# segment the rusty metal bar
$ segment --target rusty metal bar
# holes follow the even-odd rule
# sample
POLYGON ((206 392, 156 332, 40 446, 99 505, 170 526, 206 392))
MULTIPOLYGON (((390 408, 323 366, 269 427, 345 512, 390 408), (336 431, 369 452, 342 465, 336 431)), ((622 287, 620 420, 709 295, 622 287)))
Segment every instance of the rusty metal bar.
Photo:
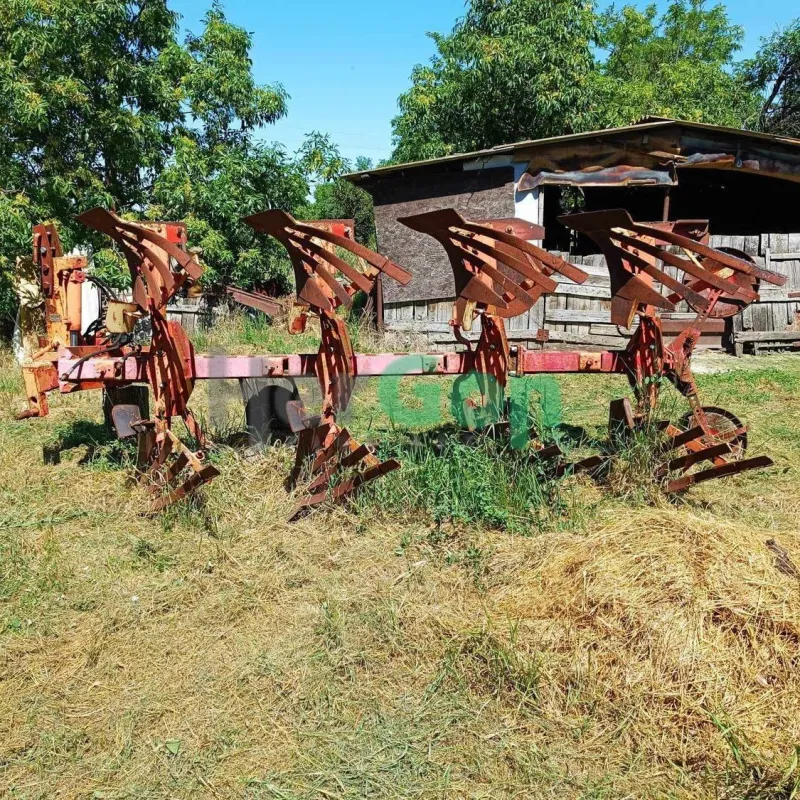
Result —
POLYGON ((269 316, 275 316, 283 310, 283 306, 278 300, 259 293, 251 292, 232 286, 227 286, 224 291, 235 301, 245 306, 253 308, 262 312, 269 316))
MULTIPOLYGON (((194 355, 187 377, 194 380, 235 379, 266 377, 316 377, 319 354, 298 354, 267 356, 236 356, 194 355)), ((439 376, 464 374, 474 368, 475 354, 468 352, 354 355, 352 359, 353 374, 358 377, 439 376)), ((69 379, 62 382, 62 391, 70 391, 69 386, 91 381, 115 383, 146 382, 148 354, 89 357, 74 369, 76 358, 63 352, 58 362, 60 376, 69 374, 69 379)), ((586 353, 571 351, 525 351, 517 371, 526 374, 557 373, 624 373, 626 368, 623 358, 624 351, 609 351, 586 353)))
POLYGON ((774 462, 768 456, 759 456, 753 458, 730 462, 688 475, 670 482, 665 490, 669 493, 676 493, 708 480, 729 476, 753 469, 764 468, 772 466, 774 462))

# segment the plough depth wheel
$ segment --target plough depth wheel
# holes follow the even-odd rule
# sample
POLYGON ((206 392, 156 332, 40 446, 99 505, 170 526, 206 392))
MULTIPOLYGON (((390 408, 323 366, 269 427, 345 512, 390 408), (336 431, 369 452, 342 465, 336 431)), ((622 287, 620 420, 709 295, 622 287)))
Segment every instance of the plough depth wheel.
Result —
POLYGON ((734 414, 722 408, 711 406, 704 406, 696 411, 689 412, 681 419, 681 427, 687 429, 700 425, 706 431, 700 441, 707 446, 713 446, 725 443, 730 446, 730 453, 725 456, 725 461, 737 461, 743 459, 748 446, 747 428, 734 414))
POLYGON ((705 481, 730 476, 754 469, 764 468, 774 465, 768 456, 744 458, 747 448, 747 429, 736 416, 723 409, 715 407, 703 407, 684 416, 682 423, 684 430, 671 425, 666 426, 665 433, 669 438, 661 451, 672 456, 659 470, 658 476, 666 479, 665 490, 667 494, 678 493, 705 481))
MULTIPOLYGON (((686 414, 678 426, 665 422, 657 424, 664 437, 654 453, 655 460, 661 462, 655 467, 653 478, 660 483, 667 494, 679 493, 699 483, 736 474, 754 469, 772 466, 772 460, 766 456, 744 459, 747 447, 747 429, 736 416, 718 407, 705 407, 686 414)), ((596 476, 607 473, 616 454, 644 424, 641 416, 636 416, 627 398, 611 402, 609 418, 610 449, 607 456, 595 455, 577 462, 560 464, 558 475, 584 473, 596 476)))
MULTIPOLYGON (((707 257, 701 260, 702 267, 720 279, 726 279, 741 289, 745 292, 759 294, 761 282, 756 274, 737 272, 707 257)), ((732 297, 725 293, 721 293, 708 312, 708 318, 723 319, 734 316, 744 310, 749 303, 743 300, 732 297)), ((687 274, 684 277, 684 284, 696 290, 708 303, 713 299, 714 289, 701 281, 697 281, 687 274)), ((718 247, 718 251, 735 257, 746 263, 756 264, 752 257, 739 249, 727 247, 718 247)), ((691 295, 686 300, 690 308, 698 313, 702 313, 703 308, 692 301, 691 295)))

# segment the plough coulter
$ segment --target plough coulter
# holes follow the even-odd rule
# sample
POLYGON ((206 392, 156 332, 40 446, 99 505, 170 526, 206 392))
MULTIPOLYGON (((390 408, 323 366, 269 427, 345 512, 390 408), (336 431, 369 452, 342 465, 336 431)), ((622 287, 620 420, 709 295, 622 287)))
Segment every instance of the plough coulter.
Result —
MULTIPOLYGON (((39 226, 34 230, 34 254, 48 306, 48 336, 33 362, 24 367, 30 409, 21 416, 42 416, 47 413, 46 394, 148 383, 154 402, 153 414, 145 420, 139 406, 116 405, 111 413, 119 436, 138 436, 138 473, 150 498, 150 511, 159 511, 219 474, 204 457, 208 441, 188 405, 197 380, 316 377, 323 395, 319 412, 309 412, 299 400, 290 402, 286 412, 297 441, 295 464, 285 484, 300 497, 293 518, 326 501, 343 501, 369 482, 402 466, 394 459, 381 461, 371 447, 357 441, 336 419, 349 406, 356 377, 477 375, 481 397, 471 405, 503 414, 509 378, 546 373, 614 373, 627 376, 636 401, 613 401, 609 414, 610 441, 621 442, 652 420, 662 382, 669 381, 687 398, 690 410, 680 426, 655 422, 662 435, 655 475, 667 492, 679 492, 704 481, 772 465, 769 457, 747 457, 747 430, 734 415, 722 409, 702 406, 691 370, 691 357, 706 318, 732 316, 757 299, 760 283, 784 284, 786 278, 760 268, 743 254, 710 248, 707 222, 636 223, 624 210, 562 216, 560 222, 594 240, 605 255, 611 276, 611 322, 634 330, 626 349, 600 352, 556 351, 509 345, 504 321, 524 313, 562 282, 584 283, 589 276, 578 267, 532 243, 544 239, 544 229, 520 219, 467 220, 451 208, 400 219, 403 224, 438 241, 447 253, 453 271, 456 300, 450 325, 461 349, 446 353, 362 355, 354 352, 345 321, 336 311, 350 306, 357 291, 371 292, 379 275, 406 285, 413 277, 399 265, 354 241, 352 220, 300 222, 280 210, 267 211, 245 219, 257 232, 278 239, 287 250, 294 272, 296 296, 289 314, 289 331, 303 333, 311 316, 319 321, 320 345, 317 354, 230 356, 196 354, 182 326, 165 318, 167 305, 180 289, 201 277, 200 263, 186 251, 185 228, 173 223, 131 223, 99 208, 79 216, 80 221, 112 238, 127 260, 132 279, 133 304, 110 300, 104 321, 95 324, 91 339, 74 335, 81 325, 69 287, 85 273, 86 263, 63 258, 54 228, 39 226), (660 312, 673 310, 684 300, 697 316, 668 344, 662 332, 660 312), (136 320, 149 317, 153 334, 149 346, 134 345, 130 335, 136 320), (173 419, 181 417, 201 449, 190 450, 172 430, 173 419), (480 327, 476 343, 465 334, 480 327)), ((544 446, 533 431, 529 446, 537 459, 553 460, 556 474, 600 473, 612 456, 605 454, 567 464, 558 446, 544 446)), ((272 314, 279 307, 272 299, 230 288, 232 298, 272 314)))

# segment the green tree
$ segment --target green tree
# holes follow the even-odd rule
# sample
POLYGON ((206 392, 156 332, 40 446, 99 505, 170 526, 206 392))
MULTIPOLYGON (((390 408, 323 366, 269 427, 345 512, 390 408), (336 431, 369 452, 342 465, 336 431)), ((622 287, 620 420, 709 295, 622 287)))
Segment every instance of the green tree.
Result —
POLYGON ((187 62, 179 87, 187 118, 174 142, 174 154, 154 181, 147 217, 186 220, 191 244, 202 248, 206 283, 234 283, 245 287, 276 278, 288 289, 288 264, 281 248, 240 221, 242 217, 271 207, 290 211, 304 204, 309 189, 301 165, 294 163, 278 146, 269 146, 255 139, 257 130, 285 115, 287 96, 281 85, 260 87, 253 80, 250 57, 251 37, 245 30, 228 22, 219 3, 215 3, 204 19, 204 29, 200 35, 189 34, 186 43, 187 62))
POLYGON ((305 205, 308 185, 300 168, 280 149, 237 137, 231 141, 217 141, 211 146, 195 137, 187 136, 178 140, 174 157, 155 181, 152 204, 146 209, 149 218, 180 219, 187 223, 190 244, 201 248, 205 272, 203 278, 206 285, 231 283, 246 288, 276 279, 280 290, 290 289, 288 262, 281 246, 273 240, 260 234, 241 221, 243 217, 272 207, 290 211, 305 205))
POLYGON ((434 157, 457 151, 468 151, 528 138, 537 138, 591 128, 594 117, 591 106, 594 69, 592 47, 596 34, 593 4, 584 0, 470 0, 466 15, 458 21, 449 36, 430 32, 438 50, 429 65, 416 65, 411 76, 412 87, 399 98, 400 113, 393 121, 394 161, 400 162, 434 157))
MULTIPOLYGON (((98 204, 125 213, 189 218, 192 233, 207 250, 212 279, 276 268, 273 252, 258 243, 231 215, 256 211, 270 204, 287 207, 303 202, 307 188, 299 170, 278 150, 254 143, 254 131, 286 114, 286 94, 280 86, 257 86, 252 77, 249 33, 225 20, 221 7, 215 3, 205 18, 202 32, 179 43, 177 17, 164 0, 4 0, 0 5, 0 311, 6 326, 16 307, 11 287, 14 258, 30 249, 30 224, 44 220, 57 221, 66 247, 92 242, 101 246, 106 242, 75 222, 74 215, 98 204)), ((98 260, 113 272, 113 261, 105 250, 98 260)))
POLYGON ((298 165, 309 178, 314 187, 312 202, 306 207, 298 210, 298 214, 305 219, 354 219, 356 240, 373 249, 376 245, 376 236, 373 200, 366 191, 345 180, 341 176, 352 169, 364 171, 372 168, 372 161, 364 157, 357 158, 354 166, 346 159, 342 157, 338 148, 328 135, 314 132, 307 136, 296 155, 298 165))
POLYGON ((706 6, 705 0, 673 0, 660 17, 654 3, 642 10, 628 5, 617 11, 613 6, 600 17, 599 43, 608 53, 600 65, 596 99, 604 125, 628 125, 647 114, 739 127, 753 121, 757 113, 758 101, 756 94, 734 69, 734 56, 741 46, 744 29, 732 24, 723 5, 706 6))
POLYGON ((316 186, 313 203, 309 209, 307 217, 317 219, 355 219, 355 239, 369 248, 376 248, 376 236, 373 201, 370 195, 363 189, 341 178, 316 186))
POLYGON ((252 37, 246 30, 227 22, 220 2, 216 0, 204 19, 204 30, 200 36, 189 34, 186 43, 186 49, 191 57, 191 63, 184 76, 181 87, 194 120, 201 125, 200 138, 207 144, 248 139, 254 129, 276 121, 286 114, 288 96, 281 85, 259 86, 254 81, 250 56, 252 37))
POLYGON ((754 58, 743 63, 741 73, 752 88, 760 92, 763 99, 758 120, 758 128, 765 132, 800 138, 800 18, 795 20, 785 28, 762 40, 760 50, 754 58))
POLYGON ((449 35, 431 34, 438 51, 429 64, 414 67, 410 89, 399 97, 400 114, 393 120, 394 162, 422 159, 522 140, 632 123, 646 115, 666 116, 738 127, 756 124, 760 107, 759 87, 771 82, 781 86, 771 105, 776 119, 786 114, 775 109, 791 107, 794 83, 788 77, 780 81, 788 64, 793 63, 793 33, 774 40, 748 78, 736 68, 735 56, 742 43, 743 29, 731 23, 724 5, 707 6, 705 0, 672 0, 660 16, 655 3, 641 10, 631 5, 597 14, 591 0, 471 0, 466 14, 449 35))
POLYGON ((316 130, 305 136, 303 143, 296 153, 296 159, 300 167, 309 178, 315 183, 332 181, 350 169, 348 161, 341 156, 339 149, 328 134, 322 134, 316 130))
POLYGON ((15 307, 9 284, 15 258, 30 249, 30 223, 39 219, 58 219, 67 247, 77 243, 84 234, 73 220, 73 215, 94 205, 130 207, 145 200, 149 183, 168 157, 170 136, 180 120, 181 98, 177 89, 185 58, 175 41, 176 17, 163 0, 108 0, 98 4, 75 0, 5 0, 0 6, 0 217, 0 304, 7 316, 15 307))

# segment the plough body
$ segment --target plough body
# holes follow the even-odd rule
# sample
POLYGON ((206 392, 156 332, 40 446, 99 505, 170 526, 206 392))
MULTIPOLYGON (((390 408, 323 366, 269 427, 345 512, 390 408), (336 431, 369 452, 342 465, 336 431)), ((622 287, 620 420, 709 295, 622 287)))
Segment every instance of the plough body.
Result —
MULTIPOLYGON (((635 223, 624 210, 566 216, 560 221, 595 240, 606 257, 611 278, 611 322, 629 328, 638 317, 638 325, 625 350, 595 352, 553 351, 508 345, 504 321, 525 312, 561 281, 585 282, 587 273, 532 243, 545 237, 541 227, 516 219, 470 221, 450 209, 400 219, 402 223, 441 242, 453 268, 456 296, 451 324, 455 338, 465 349, 448 353, 364 355, 353 352, 346 324, 336 309, 350 306, 356 291, 371 292, 379 274, 405 285, 412 276, 396 263, 354 241, 352 220, 298 222, 282 211, 266 211, 245 220, 256 230, 279 240, 287 249, 294 271, 297 295, 289 315, 289 332, 301 333, 312 315, 319 319, 321 346, 316 354, 243 356, 197 355, 182 327, 166 319, 165 308, 181 287, 199 279, 201 267, 185 249, 185 230, 126 221, 98 208, 78 219, 113 238, 125 256, 131 271, 134 305, 109 313, 101 336, 89 344, 52 330, 47 366, 31 365, 25 375, 36 375, 35 392, 28 390, 32 416, 46 413, 46 392, 57 389, 62 392, 149 383, 155 406, 153 419, 144 420, 136 407, 118 406, 111 413, 120 435, 138 435, 139 471, 155 512, 177 501, 219 473, 204 460, 205 435, 187 405, 198 380, 316 377, 324 395, 319 415, 310 415, 298 400, 289 404, 288 417, 298 440, 295 464, 286 482, 289 489, 305 486, 293 518, 328 500, 343 501, 366 483, 401 467, 395 459, 383 461, 336 422, 338 414, 348 407, 357 377, 478 375, 481 397, 476 406, 501 408, 509 377, 546 373, 625 374, 635 392, 636 408, 626 400, 612 402, 608 423, 613 437, 623 439, 653 415, 662 378, 668 380, 688 399, 690 410, 681 428, 664 424, 663 464, 657 472, 667 492, 681 491, 700 482, 771 464, 767 457, 746 458, 746 429, 732 414, 701 405, 691 370, 691 356, 704 320, 732 315, 757 298, 760 281, 781 284, 786 279, 758 267, 741 254, 709 248, 707 222, 635 223), (667 345, 659 315, 660 310, 673 310, 678 301, 686 301, 698 316, 667 345), (109 334, 143 315, 151 317, 152 339, 150 346, 134 346, 109 334), (183 445, 171 428, 174 417, 181 417, 202 448, 195 452, 183 445), (480 335, 475 345, 463 335, 479 322, 480 335)), ((68 309, 73 273, 49 266, 60 258, 55 231, 36 228, 44 292, 63 286, 68 309)), ((610 457, 595 456, 572 464, 558 463, 557 473, 598 472, 610 457)), ((237 301, 274 314, 276 301, 230 287, 229 294, 237 301)), ((532 442, 538 458, 561 459, 561 449, 532 442)))

